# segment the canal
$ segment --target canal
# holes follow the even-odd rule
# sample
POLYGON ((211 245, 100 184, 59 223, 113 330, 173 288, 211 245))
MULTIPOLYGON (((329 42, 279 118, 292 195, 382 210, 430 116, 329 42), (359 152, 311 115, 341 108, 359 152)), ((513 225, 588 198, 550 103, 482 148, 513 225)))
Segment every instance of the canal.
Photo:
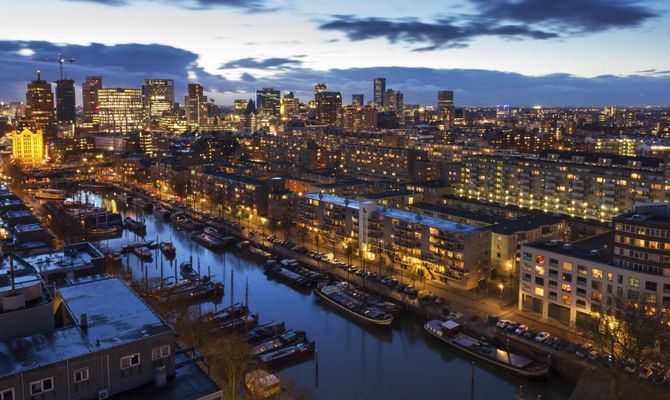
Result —
MULTIPOLYGON (((273 321, 285 321, 287 328, 305 330, 309 338, 316 339, 320 369, 317 376, 314 361, 306 362, 281 370, 278 374, 284 382, 294 382, 299 391, 306 391, 315 399, 470 399, 471 359, 439 343, 424 333, 421 320, 403 315, 394 322, 392 329, 385 331, 362 325, 316 301, 313 295, 300 293, 281 283, 267 279, 258 263, 230 251, 224 254, 216 254, 191 241, 188 234, 174 229, 172 225, 155 217, 152 213, 133 207, 118 207, 114 198, 79 192, 73 197, 82 198, 145 222, 148 231, 144 239, 172 240, 177 250, 176 262, 163 261, 164 277, 175 274, 175 265, 193 256, 194 268, 199 261, 202 274, 211 272, 214 280, 225 282, 225 294, 218 305, 210 302, 194 306, 194 312, 202 312, 229 305, 231 301, 230 270, 234 271, 234 299, 239 302, 244 301, 246 282, 249 287, 249 303, 251 312, 259 314, 261 323, 273 321)), ((575 385, 559 377, 552 377, 546 383, 535 383, 499 372, 485 365, 475 365, 475 399, 515 399, 519 385, 523 385, 524 399, 567 399, 575 385)), ((140 282, 143 269, 154 286, 161 280, 160 262, 142 263, 135 255, 123 256, 123 266, 129 265, 135 281, 140 282)), ((100 242, 99 247, 117 249, 127 242, 139 239, 132 232, 124 231, 122 237, 100 242)))

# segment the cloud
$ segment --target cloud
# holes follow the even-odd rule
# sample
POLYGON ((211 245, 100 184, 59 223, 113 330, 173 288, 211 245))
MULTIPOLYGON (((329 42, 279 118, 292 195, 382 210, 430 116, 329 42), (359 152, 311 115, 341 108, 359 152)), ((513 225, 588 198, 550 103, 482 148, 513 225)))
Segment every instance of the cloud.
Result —
POLYGON ((300 55, 292 58, 281 58, 277 57, 264 59, 246 58, 230 61, 220 66, 220 69, 236 69, 240 68, 253 69, 268 69, 281 70, 299 66, 303 63, 298 58, 304 57, 300 55))
MULTIPOLYGON (((528 76, 516 73, 474 69, 443 69, 392 67, 313 70, 296 63, 283 63, 279 60, 255 59, 230 61, 232 66, 267 66, 271 68, 283 68, 271 74, 250 74, 244 70, 235 81, 210 73, 198 66, 196 53, 159 44, 127 44, 108 46, 100 44, 82 45, 55 44, 42 41, 0 41, 0 94, 7 100, 25 100, 26 83, 35 78, 35 69, 42 69, 42 77, 52 82, 58 77, 58 64, 42 61, 59 53, 76 58, 76 63, 64 66, 67 76, 73 78, 78 87, 86 75, 102 75, 104 87, 140 87, 144 79, 153 78, 174 79, 176 99, 181 100, 190 77, 202 84, 208 94, 224 104, 231 104, 233 99, 249 97, 257 88, 266 87, 294 91, 303 102, 313 97, 313 84, 326 81, 330 90, 342 91, 346 103, 352 93, 365 93, 367 99, 371 98, 373 77, 382 76, 387 78, 387 86, 404 92, 406 103, 435 104, 437 90, 455 90, 456 102, 459 106, 509 104, 521 106, 539 104, 549 106, 669 105, 670 81, 669 71, 650 69, 628 76, 601 76, 593 78, 576 77, 568 74, 556 74, 540 76, 528 76), (22 49, 30 49, 35 53, 30 57, 19 54, 22 49)), ((294 60, 299 56, 282 60, 294 60)))
POLYGON ((254 12, 269 11, 273 11, 276 9, 266 8, 264 0, 70 0, 68 1, 81 2, 87 2, 116 7, 125 6, 138 2, 145 1, 156 1, 169 4, 187 9, 208 9, 220 7, 229 7, 243 9, 254 12))
POLYGON ((607 0, 471 0, 475 13, 438 17, 432 21, 424 21, 413 18, 394 19, 374 17, 360 17, 352 15, 335 15, 318 25, 321 30, 331 30, 343 32, 350 40, 357 41, 380 38, 384 38, 393 43, 407 43, 413 46, 420 45, 414 50, 423 51, 467 46, 472 39, 485 36, 492 36, 507 39, 527 39, 544 40, 561 38, 574 35, 604 31, 610 29, 635 27, 658 15, 655 11, 645 6, 639 1, 607 0))
POLYGON ((644 75, 657 76, 670 75, 670 70, 659 70, 655 69, 651 68, 653 69, 647 69, 639 71, 636 71, 635 74, 640 74, 644 75))

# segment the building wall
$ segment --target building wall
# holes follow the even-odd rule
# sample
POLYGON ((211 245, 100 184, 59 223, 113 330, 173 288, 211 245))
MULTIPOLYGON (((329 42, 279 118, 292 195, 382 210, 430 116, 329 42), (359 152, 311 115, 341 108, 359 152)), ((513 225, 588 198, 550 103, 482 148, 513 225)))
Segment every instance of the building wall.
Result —
POLYGON ((14 160, 22 164, 29 165, 36 165, 41 163, 44 159, 44 149, 43 134, 42 130, 30 131, 32 130, 26 128, 20 131, 16 131, 11 135, 13 156, 14 160))

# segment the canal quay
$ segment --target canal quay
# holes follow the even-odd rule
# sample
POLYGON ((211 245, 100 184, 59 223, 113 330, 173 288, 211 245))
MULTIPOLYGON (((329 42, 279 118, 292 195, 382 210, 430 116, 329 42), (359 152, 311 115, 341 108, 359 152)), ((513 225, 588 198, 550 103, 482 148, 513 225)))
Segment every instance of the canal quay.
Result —
MULTIPOLYGON (((299 292, 284 284, 268 278, 264 273, 261 263, 239 254, 233 249, 220 253, 215 253, 192 241, 188 233, 178 230, 168 221, 162 220, 150 212, 132 205, 123 206, 108 192, 101 194, 80 191, 72 194, 73 199, 98 205, 121 214, 122 218, 129 216, 146 224, 146 236, 140 237, 126 229, 120 237, 96 242, 102 250, 118 250, 125 244, 139 240, 172 241, 176 249, 176 259, 172 261, 165 260, 160 252, 156 252, 152 262, 144 262, 132 254, 122 256, 122 267, 131 274, 136 285, 158 286, 162 275, 167 282, 179 276, 179 264, 192 258, 194 268, 204 275, 211 275, 213 281, 224 283, 224 294, 216 302, 208 301, 190 306, 190 311, 195 315, 223 308, 234 302, 244 302, 248 286, 248 301, 250 312, 259 314, 261 323, 273 321, 284 321, 287 329, 305 330, 308 338, 315 340, 318 354, 318 368, 315 360, 305 361, 276 372, 283 382, 294 382, 297 391, 307 393, 314 399, 471 399, 471 359, 426 334, 423 328, 423 320, 413 315, 401 314, 395 319, 390 329, 370 327, 348 317, 323 304, 311 293, 299 292), (231 270, 235 278, 231 286, 231 270)), ((481 363, 475 363, 474 376, 474 399, 516 399, 522 384, 525 399, 568 399, 575 385, 559 376, 550 376, 546 382, 533 382, 507 374, 481 363)))

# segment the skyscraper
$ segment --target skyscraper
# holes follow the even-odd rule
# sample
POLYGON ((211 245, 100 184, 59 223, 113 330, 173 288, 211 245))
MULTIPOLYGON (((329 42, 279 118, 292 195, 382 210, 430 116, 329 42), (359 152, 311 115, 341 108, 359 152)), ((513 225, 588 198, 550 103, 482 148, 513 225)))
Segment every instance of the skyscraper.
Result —
POLYGON ((127 134, 132 132, 141 131, 143 124, 144 116, 142 100, 142 93, 140 89, 120 88, 98 89, 99 113, 100 124, 99 131, 102 133, 127 134))
POLYGON ((374 94, 373 98, 374 102, 378 107, 382 107, 385 105, 384 101, 384 97, 386 90, 386 78, 374 78, 374 94))
POLYGON ((99 123, 98 112, 98 90, 102 88, 102 76, 87 76, 82 86, 83 112, 84 121, 96 125, 99 123))
POLYGON ((35 127, 42 130, 51 128, 54 125, 55 119, 53 94, 51 85, 46 81, 41 79, 41 73, 37 70, 37 79, 29 83, 27 87, 26 100, 26 106, 27 116, 34 121, 35 127))
POLYGON ((360 107, 364 106, 364 94, 352 94, 352 105, 356 107, 360 107))
POLYGON ((69 79, 64 79, 56 81, 56 118, 59 123, 66 123, 73 124, 76 118, 75 95, 74 81, 69 79))
POLYGON ((174 80, 158 79, 145 79, 142 88, 143 103, 145 108, 147 118, 150 119, 159 117, 167 113, 171 113, 174 106, 174 80))
POLYGON ((281 102, 280 91, 276 90, 272 88, 265 88, 256 91, 256 102, 258 109, 258 113, 265 116, 279 118, 281 110, 281 102))
POLYGON ((319 123, 323 125, 339 125, 342 106, 341 92, 331 92, 325 91, 317 94, 316 99, 316 116, 319 123))
POLYGON ((437 108, 438 114, 442 120, 448 123, 453 122, 454 114, 454 92, 450 90, 445 90, 443 91, 438 91, 437 97, 437 108))
POLYGON ((404 105, 404 97, 402 92, 391 89, 387 89, 384 95, 384 108, 389 111, 402 112, 404 105))
POLYGON ((185 98, 185 108, 187 120, 189 124, 205 125, 207 122, 207 98, 204 94, 202 85, 191 83, 188 86, 187 96, 185 98))
POLYGON ((293 92, 289 92, 284 95, 282 102, 282 117, 288 118, 299 113, 299 101, 295 97, 293 92))

